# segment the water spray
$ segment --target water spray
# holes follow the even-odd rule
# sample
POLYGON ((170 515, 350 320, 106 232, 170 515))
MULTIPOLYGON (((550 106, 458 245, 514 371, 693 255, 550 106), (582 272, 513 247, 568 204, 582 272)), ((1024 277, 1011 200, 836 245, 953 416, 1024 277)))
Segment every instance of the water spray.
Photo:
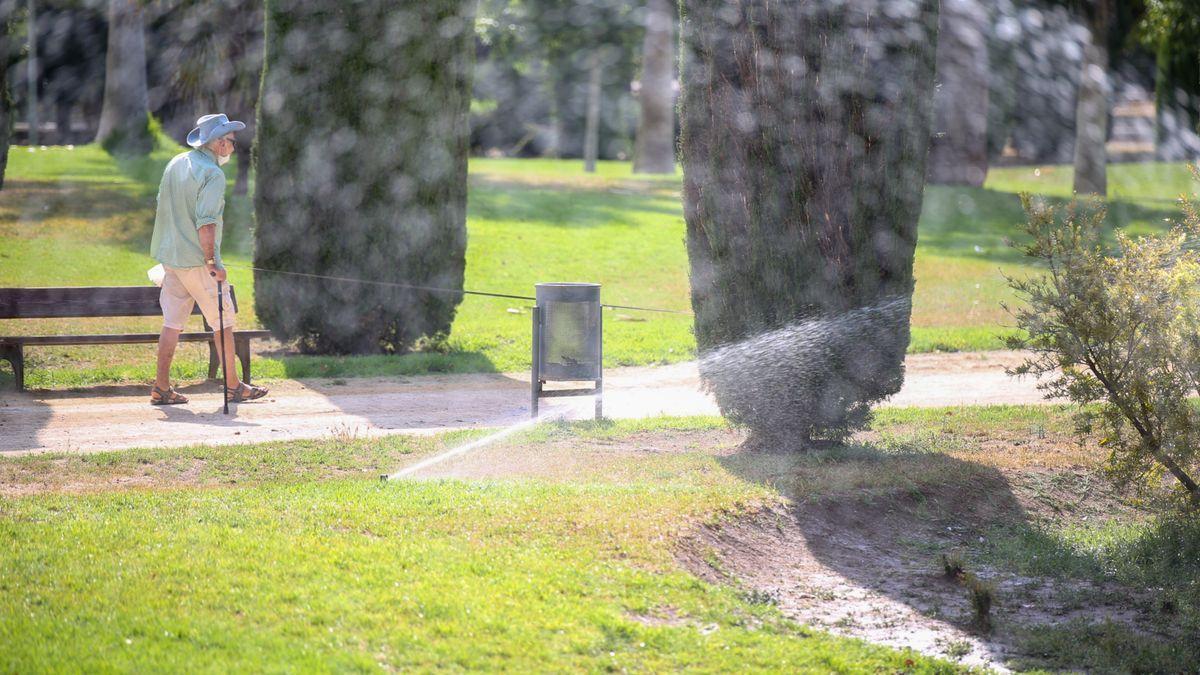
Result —
POLYGON ((390 474, 381 474, 381 481, 388 481, 409 476, 426 468, 485 446, 549 419, 561 418, 567 411, 558 411, 546 417, 539 416, 539 401, 543 397, 592 396, 595 403, 595 419, 602 417, 603 382, 602 363, 602 319, 599 284, 585 283, 541 283, 536 285, 536 306, 532 308, 531 418, 469 443, 440 453, 390 474), (592 381, 595 388, 545 390, 542 386, 549 381, 592 381))
POLYGON ((424 469, 450 459, 478 449, 508 437, 518 432, 532 428, 542 421, 556 420, 567 414, 564 410, 556 412, 544 417, 529 419, 463 445, 440 453, 390 474, 381 474, 380 479, 384 482, 411 476, 424 469))

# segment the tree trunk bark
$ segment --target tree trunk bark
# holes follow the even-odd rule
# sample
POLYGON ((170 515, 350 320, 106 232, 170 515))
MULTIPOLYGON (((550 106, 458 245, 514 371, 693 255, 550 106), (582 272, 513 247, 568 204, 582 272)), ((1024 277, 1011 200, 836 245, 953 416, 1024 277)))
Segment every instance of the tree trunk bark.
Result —
POLYGON ((38 53, 38 46, 37 39, 38 35, 35 0, 28 0, 28 32, 27 36, 28 44, 28 52, 26 60, 27 72, 27 94, 29 137, 28 143, 32 146, 38 144, 40 140, 40 126, 38 99, 38 88, 39 70, 37 57, 38 53))
MULTIPOLYGON (((12 101, 9 95, 7 76, 7 68, 0 68, 0 189, 3 189, 11 138, 12 116, 12 101)), ((0 19, 0 62, 7 63, 12 51, 12 40, 10 28, 11 16, 3 15, 0 19)))
POLYGON ((936 92, 934 102, 934 123, 929 160, 929 181, 936 184, 983 186, 988 170, 989 57, 987 37, 988 11, 980 0, 942 0, 937 51, 936 92))
POLYGON ((587 108, 584 145, 585 172, 595 173, 599 147, 599 121, 601 101, 601 67, 598 50, 591 57, 589 78, 587 108))
POLYGON ((229 53, 230 59, 235 65, 234 75, 227 98, 230 116, 246 123, 246 128, 238 134, 236 149, 238 172, 235 180, 234 193, 238 195, 248 194, 249 176, 252 168, 257 126, 256 108, 262 69, 263 41, 262 27, 264 22, 262 3, 246 3, 241 4, 232 16, 232 32, 229 53))
POLYGON ((147 154, 153 147, 148 125, 148 105, 147 76, 142 9, 138 0, 109 0, 109 23, 103 103, 96 140, 110 151, 126 154, 147 154))
POLYGON ((1095 16, 1090 23, 1090 39, 1084 50, 1078 97, 1076 121, 1076 136, 1074 160, 1074 190, 1076 194, 1107 196, 1107 156, 1108 120, 1111 104, 1110 97, 1109 58, 1107 39, 1112 18, 1108 0, 1098 0, 1095 16))
POLYGON ((672 0, 648 0, 643 55, 644 62, 639 97, 641 114, 638 128, 633 173, 674 174, 675 168, 673 67, 674 63, 674 13, 672 0))
POLYGON ((69 102, 58 102, 55 107, 55 119, 56 127, 55 142, 61 145, 66 145, 72 143, 70 124, 71 114, 73 110, 73 104, 69 102))
POLYGON ((683 82, 681 158, 684 172, 683 197, 699 370, 728 420, 749 426, 756 438, 777 440, 784 446, 808 439, 841 439, 864 423, 871 404, 898 391, 903 383, 903 361, 909 341, 914 254, 926 172, 937 37, 938 0, 884 3, 890 11, 880 13, 878 0, 845 0, 838 2, 685 0, 681 21, 683 82))

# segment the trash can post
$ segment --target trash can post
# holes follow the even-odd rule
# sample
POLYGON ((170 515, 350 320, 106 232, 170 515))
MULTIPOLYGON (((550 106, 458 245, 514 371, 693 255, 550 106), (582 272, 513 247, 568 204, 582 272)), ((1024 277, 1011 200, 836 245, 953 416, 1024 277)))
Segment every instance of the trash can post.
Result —
MULTIPOLYGON (((602 338, 597 340, 598 346, 598 351, 597 378, 595 381, 595 407, 594 418, 599 421, 603 416, 603 349, 602 338)), ((601 306, 599 311, 597 332, 601 337, 603 333, 603 307, 601 306)))
POLYGON ((536 419, 539 413, 539 400, 541 392, 541 375, 540 370, 542 333, 541 328, 541 313, 539 307, 535 306, 532 309, 532 360, 531 383, 531 418, 536 419))

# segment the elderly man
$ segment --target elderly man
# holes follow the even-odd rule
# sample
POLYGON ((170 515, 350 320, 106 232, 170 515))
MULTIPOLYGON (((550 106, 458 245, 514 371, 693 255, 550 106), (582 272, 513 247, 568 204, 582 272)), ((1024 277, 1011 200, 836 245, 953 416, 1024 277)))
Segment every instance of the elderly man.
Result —
MULTIPOLYGON (((180 334, 196 303, 209 324, 214 327, 214 342, 219 355, 231 354, 234 350, 233 329, 235 316, 226 284, 219 300, 217 283, 226 281, 226 271, 222 265, 220 249, 222 237, 225 177, 220 167, 228 161, 234 150, 234 133, 245 128, 243 122, 231 121, 223 113, 202 116, 187 137, 187 143, 194 149, 175 156, 167 166, 160 184, 151 253, 163 266, 165 272, 160 297, 164 320, 159 342, 156 382, 150 396, 152 405, 186 404, 188 400, 170 386, 169 371, 180 334), (219 317, 218 302, 222 303, 224 322, 219 317)), ((267 389, 242 383, 234 372, 223 372, 234 402, 257 399, 267 394, 267 389)))

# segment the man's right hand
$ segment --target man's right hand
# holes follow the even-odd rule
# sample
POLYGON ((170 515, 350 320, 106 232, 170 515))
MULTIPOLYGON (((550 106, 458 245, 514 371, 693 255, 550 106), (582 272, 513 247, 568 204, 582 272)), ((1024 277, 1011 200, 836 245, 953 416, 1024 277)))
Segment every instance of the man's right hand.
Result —
POLYGON ((228 277, 225 268, 214 265, 206 265, 207 268, 212 276, 219 282, 224 283, 228 277))

